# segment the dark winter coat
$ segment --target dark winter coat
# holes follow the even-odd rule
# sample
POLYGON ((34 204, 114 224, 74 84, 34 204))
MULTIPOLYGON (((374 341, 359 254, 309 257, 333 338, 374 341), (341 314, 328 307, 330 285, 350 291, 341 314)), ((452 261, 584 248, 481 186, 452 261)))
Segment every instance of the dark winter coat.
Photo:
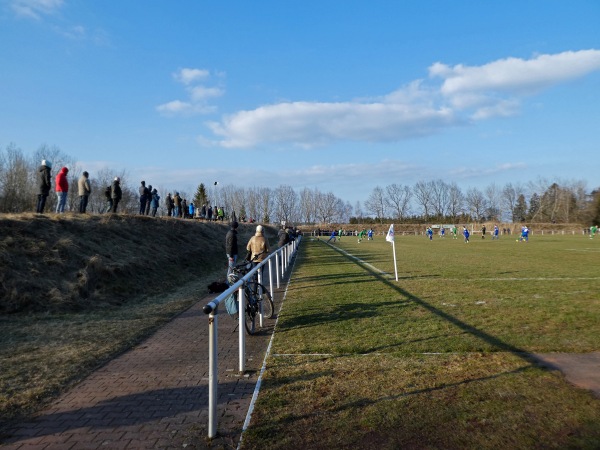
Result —
POLYGON ((45 165, 41 165, 38 169, 38 194, 48 196, 51 188, 51 169, 45 165))
POLYGON ((114 180, 112 184, 111 194, 111 198, 114 200, 118 200, 120 201, 122 197, 122 191, 120 186, 120 182, 118 180, 114 180))
POLYGON ((230 256, 238 255, 238 251, 237 232, 235 229, 230 229, 227 234, 226 237, 226 254, 230 256))

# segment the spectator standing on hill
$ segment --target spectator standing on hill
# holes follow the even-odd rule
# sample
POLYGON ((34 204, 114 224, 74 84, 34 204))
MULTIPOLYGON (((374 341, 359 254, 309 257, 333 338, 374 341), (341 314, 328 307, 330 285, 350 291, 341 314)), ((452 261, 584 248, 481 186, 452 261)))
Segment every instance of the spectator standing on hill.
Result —
POLYGON ((64 213, 65 208, 68 194, 69 185, 67 176, 68 172, 68 167, 62 167, 57 175, 55 179, 55 187, 57 194, 57 198, 58 202, 56 208, 56 213, 64 213))
POLYGON ((152 193, 151 204, 151 213, 152 217, 156 217, 157 210, 159 206, 159 202, 160 198, 156 189, 153 189, 152 193))
POLYGON ((151 206, 152 194, 153 189, 152 185, 148 185, 147 196, 146 204, 145 215, 149 215, 151 206))
POLYGON ((166 202, 167 212, 167 216, 170 217, 172 216, 172 212, 174 207, 174 203, 172 197, 170 193, 168 193, 165 202, 166 202))
POLYGON ((206 219, 206 206, 207 205, 203 204, 200 211, 200 218, 202 219, 206 219))
POLYGON ((84 171, 78 181, 78 193, 80 198, 79 213, 86 213, 89 197, 91 193, 91 185, 89 179, 89 173, 86 171, 84 171))
POLYGON ((186 199, 184 198, 182 201, 182 206, 180 214, 181 217, 186 218, 188 217, 188 204, 186 199))
POLYGON ((178 192, 175 192, 173 199, 174 206, 173 211, 173 216, 176 217, 180 217, 181 205, 182 200, 178 192))
POLYGON ((114 181, 113 181, 111 190, 112 208, 111 212, 116 214, 118 206, 118 205, 120 201, 122 198, 122 190, 120 186, 120 179, 119 177, 115 177, 114 181))
POLYGON ((106 187, 104 192, 107 203, 106 211, 103 212, 108 213, 112 211, 113 202, 112 197, 112 185, 106 187))
POLYGON ((212 220, 212 216, 213 212, 212 208, 209 204, 207 212, 207 220, 210 221, 212 220))
POLYGON ((267 256, 270 250, 268 242, 264 235, 263 227, 260 225, 258 225, 254 236, 252 236, 248 243, 246 248, 249 254, 249 259, 253 262, 262 262, 267 256))
POLYGON ((226 251, 226 255, 228 260, 228 264, 227 277, 232 272, 237 262, 238 254, 238 245, 237 234, 238 222, 234 221, 230 225, 230 229, 226 235, 225 243, 226 251))
POLYGON ((189 217, 193 219, 194 217, 195 211, 195 207, 193 202, 190 202, 188 207, 189 217))
POLYGON ((224 216, 225 216, 223 207, 219 207, 218 210, 218 220, 223 221, 224 221, 224 216))
POLYGON ((49 194, 51 187, 51 170, 52 166, 51 162, 46 160, 42 160, 39 168, 38 169, 38 198, 36 210, 37 213, 42 214, 44 211, 46 200, 49 194))
POLYGON ((146 186, 145 181, 141 181, 141 184, 138 190, 139 192, 139 199, 140 205, 139 210, 139 214, 142 215, 145 213, 147 198, 148 189, 146 186))

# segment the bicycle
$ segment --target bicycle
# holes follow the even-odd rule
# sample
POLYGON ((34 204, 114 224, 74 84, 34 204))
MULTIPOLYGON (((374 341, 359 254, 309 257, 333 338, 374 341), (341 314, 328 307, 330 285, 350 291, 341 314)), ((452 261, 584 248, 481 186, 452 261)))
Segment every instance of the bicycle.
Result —
MULTIPOLYGON (((262 309, 263 315, 267 318, 272 318, 274 314, 274 304, 269 290, 262 284, 258 282, 258 273, 252 279, 244 284, 244 292, 246 300, 244 325, 248 334, 253 335, 256 331, 256 317, 262 309)), ((241 264, 236 265, 228 276, 228 280, 231 286, 245 275, 252 269, 253 265, 251 261, 245 261, 241 264)))

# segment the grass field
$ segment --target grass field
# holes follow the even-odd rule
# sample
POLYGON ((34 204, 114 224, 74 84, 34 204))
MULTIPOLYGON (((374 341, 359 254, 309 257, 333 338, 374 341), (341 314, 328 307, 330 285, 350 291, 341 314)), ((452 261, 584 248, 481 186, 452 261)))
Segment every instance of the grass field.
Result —
POLYGON ((399 281, 395 281, 392 246, 381 237, 360 243, 354 237, 344 237, 332 247, 308 236, 303 242, 279 319, 259 398, 243 443, 244 448, 586 448, 600 448, 600 400, 566 382, 560 373, 538 367, 531 358, 532 353, 600 351, 600 241, 577 236, 533 236, 528 243, 517 243, 513 237, 493 241, 474 236, 469 244, 451 238, 395 237, 399 281))

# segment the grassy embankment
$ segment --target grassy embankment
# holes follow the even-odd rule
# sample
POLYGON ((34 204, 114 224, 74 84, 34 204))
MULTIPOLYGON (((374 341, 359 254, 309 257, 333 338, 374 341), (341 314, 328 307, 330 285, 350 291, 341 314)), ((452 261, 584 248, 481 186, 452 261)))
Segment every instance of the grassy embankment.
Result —
MULTIPOLYGON (((207 284, 225 276, 224 238, 228 228, 224 223, 203 223, 187 220, 120 215, 92 216, 71 214, 47 215, 22 214, 0 216, 0 368, 0 430, 3 422, 17 420, 34 412, 69 386, 82 379, 100 365, 138 342, 162 324, 207 294, 207 284)), ((239 230, 240 248, 249 239, 256 227, 242 224, 239 230)))

